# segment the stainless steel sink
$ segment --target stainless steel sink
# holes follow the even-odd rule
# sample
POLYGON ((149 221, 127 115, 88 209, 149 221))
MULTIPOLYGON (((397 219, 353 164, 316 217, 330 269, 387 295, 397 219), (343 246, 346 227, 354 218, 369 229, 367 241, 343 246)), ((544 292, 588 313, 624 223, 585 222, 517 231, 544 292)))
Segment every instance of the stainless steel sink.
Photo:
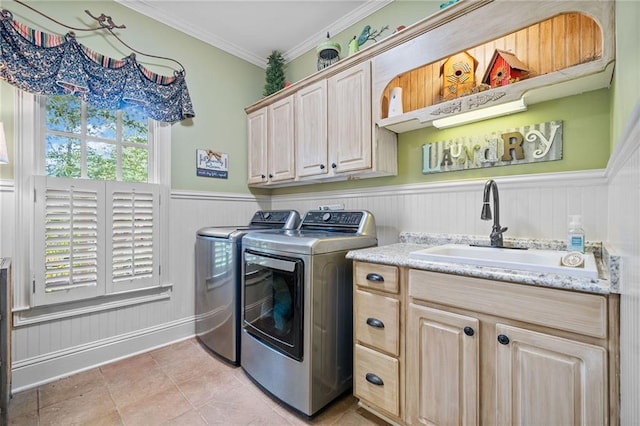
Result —
POLYGON ((464 245, 460 244, 446 244, 415 251, 409 254, 410 258, 428 261, 465 264, 477 266, 484 266, 544 273, 551 273, 583 278, 598 279, 597 265, 593 253, 584 253, 584 264, 578 267, 562 266, 561 259, 570 252, 564 251, 531 249, 527 250, 518 250, 503 248, 464 245))

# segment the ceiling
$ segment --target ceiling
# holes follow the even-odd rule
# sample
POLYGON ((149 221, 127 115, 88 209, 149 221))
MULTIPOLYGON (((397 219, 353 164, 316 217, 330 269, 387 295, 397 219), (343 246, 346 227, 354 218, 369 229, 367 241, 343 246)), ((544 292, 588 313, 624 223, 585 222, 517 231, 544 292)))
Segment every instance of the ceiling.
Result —
POLYGON ((394 0, 286 0, 282 1, 264 0, 115 0, 123 5, 218 48, 263 68, 266 67, 267 58, 274 49, 282 53, 286 61, 290 61, 314 48, 326 39, 327 32, 335 35, 386 5, 394 0))

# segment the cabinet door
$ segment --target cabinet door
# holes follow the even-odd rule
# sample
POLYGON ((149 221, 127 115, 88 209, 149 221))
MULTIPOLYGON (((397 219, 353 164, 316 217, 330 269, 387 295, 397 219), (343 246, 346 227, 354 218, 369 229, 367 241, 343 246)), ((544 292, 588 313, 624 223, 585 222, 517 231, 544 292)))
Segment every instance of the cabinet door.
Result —
POLYGON ((268 136, 267 129, 267 108, 263 108, 252 113, 247 116, 248 130, 248 184, 262 183, 267 181, 267 140, 268 136))
POLYGON ((372 127, 371 104, 371 68, 368 61, 328 78, 328 116, 329 152, 330 166, 334 173, 339 173, 365 169, 370 169, 372 165, 372 127))
POLYGON ((497 424, 530 425, 568 425, 607 424, 606 393, 607 385, 606 352, 603 348, 567 339, 501 324, 497 324, 496 360, 497 424))
POLYGON ((474 318, 414 304, 409 304, 407 318, 406 358, 407 362, 406 397, 407 412, 406 417, 406 424, 447 425, 477 425, 479 417, 479 321, 474 318))
POLYGON ((294 123, 294 96, 289 96, 269 106, 268 147, 268 177, 270 182, 276 182, 290 180, 294 179, 295 175, 294 162, 295 144, 294 123))
POLYGON ((296 173, 298 177, 323 175, 327 173, 328 169, 327 110, 327 88, 326 79, 300 90, 296 94, 296 148, 296 173))

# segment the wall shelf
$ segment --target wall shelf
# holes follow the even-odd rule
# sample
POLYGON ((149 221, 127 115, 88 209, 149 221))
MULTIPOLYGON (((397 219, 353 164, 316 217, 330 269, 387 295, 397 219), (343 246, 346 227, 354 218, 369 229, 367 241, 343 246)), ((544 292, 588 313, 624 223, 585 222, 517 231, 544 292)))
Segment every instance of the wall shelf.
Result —
POLYGON ((441 25, 431 24, 432 28, 420 35, 374 57, 374 77, 372 94, 374 120, 381 127, 400 133, 431 126, 434 120, 522 99, 528 105, 608 87, 611 82, 615 54, 613 29, 614 9, 611 2, 601 1, 579 2, 545 2, 544 7, 538 2, 523 2, 515 9, 504 1, 496 0, 483 5, 441 25), (440 71, 447 57, 466 51, 477 61, 474 93, 443 101, 444 88, 440 71), (530 68, 531 76, 507 85, 478 91, 496 49, 512 52, 530 68), (392 87, 403 87, 403 114, 387 118, 387 101, 392 87))
POLYGON ((501 105, 522 98, 527 106, 546 101, 574 95, 610 86, 614 65, 612 61, 601 71, 599 64, 589 63, 580 65, 567 69, 542 76, 535 77, 505 86, 448 101, 392 117, 380 119, 377 124, 396 133, 402 133, 432 126, 433 120, 479 109, 485 106, 501 105))

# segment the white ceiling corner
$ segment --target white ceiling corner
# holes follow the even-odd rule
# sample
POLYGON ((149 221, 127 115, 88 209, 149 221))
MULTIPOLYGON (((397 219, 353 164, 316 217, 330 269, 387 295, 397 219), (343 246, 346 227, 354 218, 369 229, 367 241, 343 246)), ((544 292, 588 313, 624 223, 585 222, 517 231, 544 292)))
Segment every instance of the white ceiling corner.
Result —
POLYGON ((350 0, 346 1, 332 0, 325 1, 317 0, 116 0, 120 4, 262 68, 266 68, 267 58, 274 49, 280 51, 287 62, 292 60, 312 49, 326 39, 326 33, 337 34, 385 6, 394 0, 350 0))

